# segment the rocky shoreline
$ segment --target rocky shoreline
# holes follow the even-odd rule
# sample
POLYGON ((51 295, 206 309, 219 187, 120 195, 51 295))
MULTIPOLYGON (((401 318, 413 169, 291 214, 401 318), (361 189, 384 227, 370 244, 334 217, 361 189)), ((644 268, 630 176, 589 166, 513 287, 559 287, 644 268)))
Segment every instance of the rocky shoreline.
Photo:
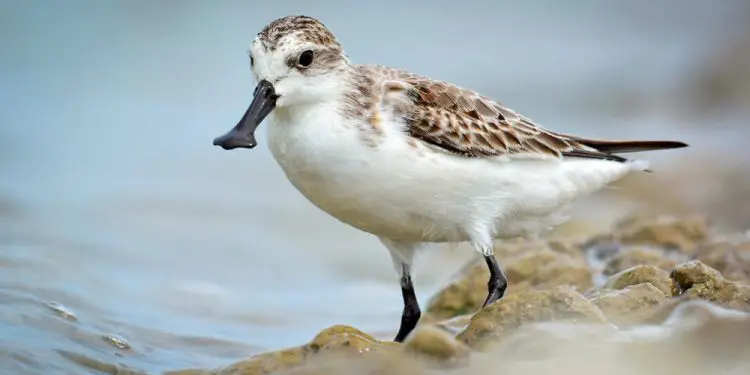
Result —
POLYGON ((509 287, 503 299, 479 311, 486 292, 487 270, 478 259, 467 264, 455 279, 430 300, 418 327, 404 344, 378 340, 354 327, 338 325, 324 329, 309 342, 296 347, 261 354, 218 369, 173 370, 169 375, 226 374, 241 375, 278 374, 310 375, 334 373, 389 374, 423 374, 439 372, 476 373, 564 372, 589 373, 604 371, 619 373, 748 373, 750 353, 750 237, 748 233, 727 236, 714 233, 707 218, 697 216, 665 217, 643 215, 623 218, 607 234, 591 233, 574 222, 560 229, 546 241, 505 243, 496 247, 496 256, 509 278, 509 287))

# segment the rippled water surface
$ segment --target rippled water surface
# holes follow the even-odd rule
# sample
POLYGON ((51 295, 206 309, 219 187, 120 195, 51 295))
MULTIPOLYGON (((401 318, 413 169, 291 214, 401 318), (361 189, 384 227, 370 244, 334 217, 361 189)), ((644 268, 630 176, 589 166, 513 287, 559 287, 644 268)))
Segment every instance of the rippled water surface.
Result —
MULTIPOLYGON (((456 2, 357 4, 346 2, 186 2, 0 1, 0 242, 0 373, 83 373, 92 360, 152 373, 181 368, 219 366, 264 350, 302 343, 326 326, 342 322, 388 339, 397 327, 402 300, 388 255, 375 239, 349 228, 316 210, 286 182, 263 143, 253 151, 223 152, 211 145, 211 139, 233 126, 247 106, 253 87, 245 51, 252 36, 275 17, 300 12, 319 17, 338 34, 353 61, 391 64, 460 83, 496 97, 557 131, 586 132, 594 136, 640 136, 671 137, 679 127, 667 116, 621 119, 601 108, 608 88, 659 87, 680 81, 717 35, 732 33, 738 3, 670 2, 646 8, 642 0, 615 7, 616 2, 463 4, 456 2)), ((422 303, 451 277, 472 252, 446 249, 420 258, 415 278, 422 303)), ((691 142, 701 136, 690 133, 680 137, 691 142)))

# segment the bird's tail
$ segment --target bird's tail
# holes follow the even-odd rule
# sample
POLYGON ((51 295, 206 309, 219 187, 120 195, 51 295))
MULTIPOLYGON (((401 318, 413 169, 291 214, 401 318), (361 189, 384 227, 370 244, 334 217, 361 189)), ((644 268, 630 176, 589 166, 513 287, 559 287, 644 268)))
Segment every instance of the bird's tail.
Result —
MULTIPOLYGON (((630 160, 612 154, 671 149, 687 147, 689 146, 685 143, 677 141, 649 140, 602 140, 582 138, 573 136, 568 136, 568 138, 578 143, 596 150, 594 157, 602 158, 624 162, 633 162, 630 160)), ((646 166, 635 162, 634 167, 645 172, 654 172, 646 166)), ((580 151, 581 154, 590 155, 585 151, 580 151)))
POLYGON ((664 141, 660 140, 656 141, 631 141, 627 140, 623 141, 615 140, 600 140, 570 137, 573 140, 584 145, 591 147, 601 152, 612 154, 617 153, 623 153, 658 150, 681 148, 689 146, 685 143, 676 141, 664 141))

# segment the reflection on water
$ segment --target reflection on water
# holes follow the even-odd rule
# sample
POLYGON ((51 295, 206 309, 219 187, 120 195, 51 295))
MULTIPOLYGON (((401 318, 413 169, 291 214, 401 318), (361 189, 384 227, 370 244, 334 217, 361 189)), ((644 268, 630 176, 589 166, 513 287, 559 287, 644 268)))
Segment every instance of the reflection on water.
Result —
MULTIPOLYGON (((602 99, 607 88, 660 87, 680 80, 683 69, 719 36, 735 32, 736 3, 666 2, 644 8, 645 2, 496 4, 470 8, 454 2, 371 4, 286 2, 210 4, 196 1, 175 3, 70 1, 58 2, 0 2, 0 103, 0 268, 0 369, 14 373, 81 372, 70 359, 76 355, 151 372, 177 368, 217 366, 262 350, 301 343, 325 326, 340 322, 391 336, 401 310, 400 297, 389 258, 375 239, 342 225, 307 203, 284 179, 263 144, 251 152, 221 152, 209 143, 240 119, 253 87, 244 53, 249 40, 266 23, 281 15, 304 12, 321 18, 338 34, 354 61, 370 61, 403 67, 482 90, 552 128, 601 136, 635 136, 672 137, 677 129, 667 120, 657 128, 651 120, 620 120, 587 105, 602 99), (121 337, 131 349, 116 349, 106 337, 121 337), (61 309, 70 311, 77 319, 61 316, 61 309)), ((416 278, 419 297, 425 301, 472 253, 447 250, 420 258, 416 278)), ((692 144, 701 134, 680 135, 692 144)))

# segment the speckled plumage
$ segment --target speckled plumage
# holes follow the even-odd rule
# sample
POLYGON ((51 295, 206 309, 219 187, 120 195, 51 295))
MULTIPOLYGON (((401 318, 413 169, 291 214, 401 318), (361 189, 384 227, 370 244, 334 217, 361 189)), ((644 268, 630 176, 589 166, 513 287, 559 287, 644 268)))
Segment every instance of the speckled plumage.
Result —
POLYGON ((466 157, 487 157, 517 154, 540 154, 558 157, 565 156, 589 157, 625 161, 621 157, 603 152, 586 145, 584 140, 549 131, 538 126, 528 118, 477 92, 446 82, 430 79, 399 69, 376 65, 354 65, 358 76, 355 80, 357 89, 350 92, 346 99, 350 103, 348 117, 366 116, 371 119, 383 107, 391 107, 406 119, 405 133, 416 139, 466 157), (390 99, 400 93, 405 96, 398 99, 390 99))
POLYGON ((341 47, 333 34, 319 21, 311 17, 305 16, 287 16, 275 20, 270 23, 258 33, 258 37, 268 49, 274 50, 285 42, 284 38, 290 35, 296 36, 297 41, 308 42, 323 46, 334 46, 341 47))
POLYGON ((273 92, 274 110, 267 115, 268 148, 292 185, 317 207, 342 222, 378 237, 388 249, 401 279, 405 308, 398 340, 410 332, 420 315, 409 276, 415 252, 430 243, 468 242, 487 259, 491 274, 486 305, 503 296, 505 279, 493 256, 493 240, 522 236, 533 236, 566 220, 565 209, 573 200, 591 193, 628 174, 646 170, 647 163, 622 157, 614 153, 685 147, 684 143, 667 141, 616 141, 596 140, 554 132, 536 125, 528 118, 475 91, 392 67, 351 63, 337 39, 322 23, 310 17, 290 16, 273 21, 256 36, 249 49, 254 77, 273 92))
MULTIPOLYGON (((349 89, 343 96, 340 109, 346 118, 367 118, 372 128, 363 128, 363 138, 371 145, 377 144, 376 138, 383 133, 378 125, 381 111, 386 110, 405 119, 405 133, 417 140, 455 154, 467 157, 488 157, 521 154, 596 158, 623 162, 627 160, 608 151, 608 147, 597 149, 594 145, 618 146, 611 143, 582 138, 549 131, 537 125, 530 119, 493 100, 474 91, 447 82, 431 79, 400 69, 378 65, 350 63, 337 39, 320 21, 308 16, 286 16, 273 21, 258 33, 257 40, 269 51, 275 51, 293 42, 316 45, 317 64, 310 69, 300 70, 307 75, 313 75, 325 69, 347 74, 349 89)), ((667 142, 627 142, 627 145, 643 149, 675 147, 667 142)), ((285 59, 288 67, 295 67, 294 54, 285 59)), ((620 145, 613 150, 622 149, 625 145, 620 145)))

